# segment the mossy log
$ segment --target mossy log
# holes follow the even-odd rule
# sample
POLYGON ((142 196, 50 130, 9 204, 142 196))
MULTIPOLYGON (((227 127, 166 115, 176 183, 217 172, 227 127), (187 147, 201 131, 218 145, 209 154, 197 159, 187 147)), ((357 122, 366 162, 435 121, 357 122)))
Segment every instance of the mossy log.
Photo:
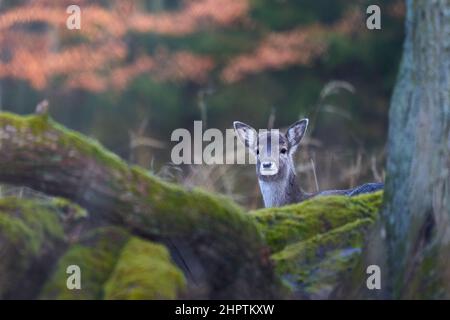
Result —
POLYGON ((102 221, 125 227, 133 233, 148 239, 156 239, 163 242, 180 243, 188 247, 190 251, 187 259, 198 262, 203 281, 208 286, 202 290, 204 298, 270 298, 279 297, 278 284, 272 266, 266 257, 267 250, 260 233, 251 218, 229 199, 196 189, 187 190, 173 184, 163 182, 141 168, 129 165, 94 141, 61 126, 45 115, 22 116, 6 113, 0 113, 0 151, 2 158, 0 165, 0 182, 26 186, 49 195, 70 199, 88 210, 93 221, 102 221))
MULTIPOLYGON (((78 299, 203 298, 279 298, 283 297, 306 298, 345 298, 345 294, 336 294, 342 286, 342 279, 347 278, 359 263, 366 233, 377 217, 382 200, 382 192, 353 197, 335 196, 314 198, 299 204, 278 208, 264 209, 246 213, 228 199, 196 189, 187 190, 162 181, 140 168, 130 166, 92 140, 60 126, 45 115, 24 117, 3 113, 0 117, 0 152, 5 155, 0 165, 0 181, 12 184, 25 185, 49 195, 65 197, 87 209, 90 215, 85 224, 89 227, 78 234, 78 240, 67 243, 67 232, 47 231, 46 246, 63 241, 65 247, 53 254, 53 264, 46 272, 46 277, 34 284, 34 296, 44 299, 78 299), (81 265, 84 271, 85 287, 81 292, 66 290, 66 267, 71 264, 81 265), (166 247, 153 243, 148 240, 157 241, 166 247)), ((65 221, 64 225, 48 230, 67 230, 75 224, 65 221)), ((22 209, 28 202, 16 201, 14 205, 22 209)), ((43 218, 38 213, 34 219, 49 219, 47 212, 43 218)), ((21 259, 25 261, 33 254, 27 252, 21 259)), ((30 263, 28 269, 32 268, 40 263, 30 263)), ((51 200, 56 204, 65 200, 51 200)), ((21 248, 28 248, 26 244, 19 244, 21 248)), ((33 246, 41 242, 31 241, 33 246)))

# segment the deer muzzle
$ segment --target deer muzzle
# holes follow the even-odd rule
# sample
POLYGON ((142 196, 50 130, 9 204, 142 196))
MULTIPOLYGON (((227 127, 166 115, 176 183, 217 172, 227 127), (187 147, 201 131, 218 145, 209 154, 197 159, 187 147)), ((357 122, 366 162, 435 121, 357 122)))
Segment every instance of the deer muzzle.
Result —
POLYGON ((278 174, 278 166, 276 162, 272 161, 265 161, 260 163, 260 170, 261 175, 266 175, 266 176, 278 174))

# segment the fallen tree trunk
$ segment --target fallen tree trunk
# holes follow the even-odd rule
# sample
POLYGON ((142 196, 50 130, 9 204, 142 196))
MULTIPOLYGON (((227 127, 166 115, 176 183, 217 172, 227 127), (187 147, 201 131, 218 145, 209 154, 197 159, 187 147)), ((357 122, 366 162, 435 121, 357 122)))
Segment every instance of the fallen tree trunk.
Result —
POLYGON ((241 209, 226 198, 209 194, 198 189, 186 190, 175 185, 163 182, 139 167, 131 167, 95 142, 57 124, 46 115, 37 115, 24 117, 2 112, 0 116, 0 151, 2 158, 0 165, 0 182, 27 186, 47 194, 67 198, 84 207, 90 212, 91 219, 124 226, 134 233, 149 239, 181 242, 192 250, 192 258, 198 261, 208 287, 204 291, 203 298, 279 298, 279 283, 267 258, 267 249, 255 224, 241 209))

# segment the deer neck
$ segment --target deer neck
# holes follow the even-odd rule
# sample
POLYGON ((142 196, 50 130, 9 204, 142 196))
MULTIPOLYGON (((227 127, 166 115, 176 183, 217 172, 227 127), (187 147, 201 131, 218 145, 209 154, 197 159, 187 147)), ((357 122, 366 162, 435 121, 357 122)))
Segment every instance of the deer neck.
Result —
POLYGON ((309 196, 303 192, 298 184, 294 171, 290 169, 285 177, 281 179, 273 180, 268 180, 258 179, 265 206, 266 208, 271 207, 278 207, 283 206, 288 204, 297 203, 303 201, 309 196))

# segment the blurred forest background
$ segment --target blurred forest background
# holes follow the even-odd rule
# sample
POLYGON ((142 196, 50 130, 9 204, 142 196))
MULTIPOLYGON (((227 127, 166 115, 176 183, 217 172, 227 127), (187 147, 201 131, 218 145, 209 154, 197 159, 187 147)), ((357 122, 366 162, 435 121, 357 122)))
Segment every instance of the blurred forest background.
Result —
POLYGON ((347 188, 364 182, 384 180, 384 150, 387 134, 387 116, 389 101, 395 81, 402 48, 404 11, 403 1, 325 0, 124 0, 100 1, 0 0, 0 109, 22 114, 32 113, 38 103, 47 98, 51 116, 65 125, 93 137, 128 161, 138 164, 168 180, 227 194, 243 205, 252 208, 261 206, 254 167, 233 165, 175 167, 170 164, 171 132, 177 128, 193 129, 193 120, 203 120, 205 128, 231 129, 233 120, 240 120, 258 128, 285 128, 302 116, 310 118, 310 127, 296 162, 301 185, 308 191, 331 188, 347 188), (382 30, 367 30, 366 25, 366 7, 378 3, 382 13, 382 30), (81 7, 81 30, 68 30, 66 7, 75 3, 81 7))

